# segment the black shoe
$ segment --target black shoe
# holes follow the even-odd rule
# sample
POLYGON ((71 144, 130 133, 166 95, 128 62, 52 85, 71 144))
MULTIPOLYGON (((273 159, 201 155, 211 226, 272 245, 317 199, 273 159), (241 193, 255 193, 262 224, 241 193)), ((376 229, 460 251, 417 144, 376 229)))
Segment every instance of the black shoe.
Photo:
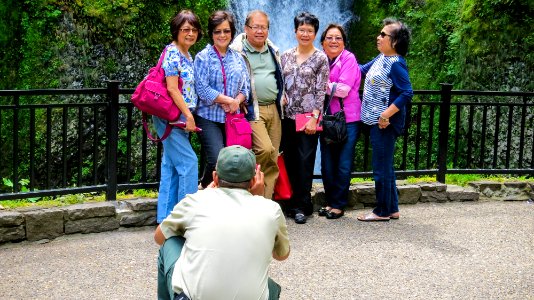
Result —
POLYGON ((326 207, 321 207, 318 211, 318 216, 326 216, 329 211, 326 207))
POLYGON ((307 220, 307 218, 305 214, 302 211, 298 210, 300 211, 295 211, 295 213, 294 217, 295 223, 300 224, 305 224, 307 220))
POLYGON ((326 217, 328 219, 337 219, 343 216, 344 215, 344 211, 342 209, 340 213, 336 213, 331 210, 327 212, 326 217))

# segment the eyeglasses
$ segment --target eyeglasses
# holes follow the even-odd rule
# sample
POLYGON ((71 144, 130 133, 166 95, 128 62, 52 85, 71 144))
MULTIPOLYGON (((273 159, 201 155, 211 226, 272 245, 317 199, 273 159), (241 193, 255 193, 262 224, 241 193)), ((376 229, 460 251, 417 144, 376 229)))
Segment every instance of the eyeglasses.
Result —
POLYGON ((231 29, 225 29, 221 30, 215 30, 213 31, 213 35, 221 35, 223 33, 227 35, 227 34, 231 34, 231 29))
POLYGON ((182 28, 178 29, 183 33, 187 33, 186 34, 190 33, 197 34, 199 30, 195 28, 182 28))
POLYGON ((315 33, 315 31, 311 30, 298 29, 297 32, 301 35, 307 34, 308 35, 314 35, 315 33))
POLYGON ((333 40, 337 41, 341 41, 344 39, 340 36, 327 36, 326 35, 325 40, 329 41, 333 41, 333 40))
POLYGON ((382 30, 379 35, 380 35, 381 38, 385 38, 387 36, 391 37, 391 35, 384 32, 382 30))
POLYGON ((245 25, 254 31, 257 32, 261 31, 260 30, 265 32, 269 30, 269 27, 265 26, 253 25, 254 26, 245 25))

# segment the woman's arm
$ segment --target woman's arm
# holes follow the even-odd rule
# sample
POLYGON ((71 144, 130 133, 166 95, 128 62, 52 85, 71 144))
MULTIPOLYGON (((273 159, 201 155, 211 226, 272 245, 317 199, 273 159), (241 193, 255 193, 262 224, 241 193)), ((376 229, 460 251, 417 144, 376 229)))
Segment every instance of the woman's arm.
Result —
POLYGON ((186 117, 186 124, 185 131, 194 131, 196 127, 194 119, 192 114, 186 104, 182 94, 179 88, 179 76, 166 76, 167 90, 176 106, 180 109, 181 113, 186 117))
POLYGON ((379 56, 377 56, 372 60, 364 65, 359 65, 359 67, 361 71, 361 73, 366 74, 379 56))

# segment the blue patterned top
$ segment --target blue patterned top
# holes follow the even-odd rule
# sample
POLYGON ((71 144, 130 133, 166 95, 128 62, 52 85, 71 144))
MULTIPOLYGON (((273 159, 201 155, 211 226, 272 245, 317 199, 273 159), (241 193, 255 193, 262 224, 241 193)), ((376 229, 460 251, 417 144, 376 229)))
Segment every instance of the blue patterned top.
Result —
MULTIPOLYGON (((175 45, 172 43, 166 46, 167 50, 162 65, 166 77, 173 76, 180 76, 183 82, 182 93, 185 102, 189 109, 192 110, 196 107, 197 101, 197 95, 195 89, 195 82, 193 60, 191 60, 181 53, 175 45)), ((188 55, 192 58, 191 54, 188 55)))
POLYGON ((393 103, 401 112, 394 115, 390 120, 391 124, 395 126, 400 133, 404 124, 405 106, 411 101, 413 94, 412 88, 409 77, 406 62, 402 56, 385 56, 381 54, 365 65, 360 65, 362 73, 366 74, 361 111, 361 119, 365 124, 372 125, 377 124, 380 114, 388 108, 393 103))
MULTIPOLYGON (((216 122, 225 123, 225 113, 220 104, 213 101, 221 94, 224 94, 224 86, 222 72, 221 63, 213 47, 208 44, 203 50, 196 55, 194 63, 195 71, 195 85, 199 100, 199 102, 196 114, 203 118, 216 122)), ((229 47, 222 59, 226 75, 227 96, 234 98, 241 92, 248 100, 250 89, 250 80, 248 71, 244 60, 239 53, 229 47)))

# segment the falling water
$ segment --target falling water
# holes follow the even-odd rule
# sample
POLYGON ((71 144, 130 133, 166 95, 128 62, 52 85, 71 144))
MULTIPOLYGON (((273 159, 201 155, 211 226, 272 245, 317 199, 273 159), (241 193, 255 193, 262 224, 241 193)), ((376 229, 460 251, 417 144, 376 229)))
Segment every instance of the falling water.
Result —
POLYGON ((353 0, 321 1, 317 1, 271 0, 253 0, 249 1, 237 0, 230 0, 230 9, 235 15, 237 22, 238 31, 243 31, 245 18, 249 11, 258 9, 264 11, 269 15, 270 23, 269 37, 282 51, 290 48, 296 46, 293 20, 296 15, 304 10, 317 15, 320 21, 318 36, 315 41, 316 47, 320 48, 319 41, 319 36, 329 23, 338 23, 344 26, 348 24, 353 18, 353 0))

